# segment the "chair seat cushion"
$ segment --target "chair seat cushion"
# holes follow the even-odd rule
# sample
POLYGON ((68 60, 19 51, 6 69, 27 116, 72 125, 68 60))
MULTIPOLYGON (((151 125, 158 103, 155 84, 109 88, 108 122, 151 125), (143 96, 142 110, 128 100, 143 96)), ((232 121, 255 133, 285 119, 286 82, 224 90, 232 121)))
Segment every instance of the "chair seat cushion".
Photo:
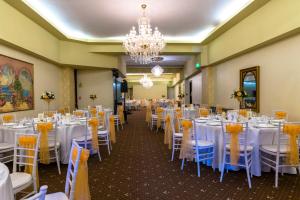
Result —
MULTIPOLYGON (((254 148, 250 145, 247 145, 246 147, 246 151, 252 151, 253 149, 254 148)), ((244 145, 240 145, 239 149, 241 150, 239 151, 244 151, 244 145)), ((230 149, 230 144, 226 144, 226 149, 230 149)))
POLYGON ((20 172, 15 172, 11 174, 10 173, 10 177, 12 182, 13 189, 15 189, 27 184, 31 182, 29 181, 32 181, 32 177, 31 174, 20 172))
POLYGON ((5 143, 0 143, 0 150, 7 150, 15 148, 14 147, 14 145, 13 144, 5 143))
POLYGON ((157 118, 158 116, 154 114, 152 114, 152 118, 157 118))
POLYGON ((183 137, 183 133, 174 133, 173 135, 176 137, 183 137))
MULTIPOLYGON (((200 147, 205 147, 214 146, 214 143, 210 141, 202 140, 197 140, 197 145, 200 147)), ((192 140, 191 142, 194 147, 196 144, 196 140, 192 140)))
MULTIPOLYGON (((81 137, 76 138, 73 140, 80 142, 84 142, 85 140, 85 136, 81 136, 81 137)), ((92 137, 91 136, 87 136, 87 141, 92 140, 92 137)))
POLYGON ((108 134, 108 130, 101 130, 103 131, 98 131, 98 135, 101 136, 106 136, 108 134))
POLYGON ((57 192, 57 193, 46 194, 45 199, 46 200, 68 200, 68 198, 65 193, 61 192, 57 192))
MULTIPOLYGON (((277 153, 277 145, 262 145, 261 148, 263 150, 275 153, 277 153)), ((280 145, 280 153, 287 153, 288 149, 287 145, 280 145)))

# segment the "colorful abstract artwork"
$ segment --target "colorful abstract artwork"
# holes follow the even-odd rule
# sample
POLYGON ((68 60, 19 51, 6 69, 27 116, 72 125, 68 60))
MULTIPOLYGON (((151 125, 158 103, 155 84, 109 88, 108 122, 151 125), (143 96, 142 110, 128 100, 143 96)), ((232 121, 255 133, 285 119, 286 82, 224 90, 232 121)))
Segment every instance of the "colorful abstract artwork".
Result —
POLYGON ((34 104, 33 99, 34 101, 33 76, 33 64, 32 64, 12 58, 0 54, 0 113, 9 112, 28 110, 32 110, 34 108, 34 104))

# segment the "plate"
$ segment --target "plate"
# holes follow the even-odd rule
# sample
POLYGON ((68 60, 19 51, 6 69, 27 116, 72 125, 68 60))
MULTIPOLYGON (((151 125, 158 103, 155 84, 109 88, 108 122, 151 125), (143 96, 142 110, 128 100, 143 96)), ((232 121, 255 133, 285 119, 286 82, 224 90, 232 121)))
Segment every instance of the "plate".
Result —
POLYGON ((18 125, 16 126, 11 127, 14 129, 20 129, 27 128, 29 126, 20 125, 18 125))
POLYGON ((221 123, 219 122, 210 122, 206 124, 209 126, 221 126, 221 123))
POLYGON ((275 126, 271 124, 258 124, 254 126, 257 128, 275 128, 275 126))
POLYGON ((4 126, 12 126, 16 125, 16 123, 3 123, 4 126))

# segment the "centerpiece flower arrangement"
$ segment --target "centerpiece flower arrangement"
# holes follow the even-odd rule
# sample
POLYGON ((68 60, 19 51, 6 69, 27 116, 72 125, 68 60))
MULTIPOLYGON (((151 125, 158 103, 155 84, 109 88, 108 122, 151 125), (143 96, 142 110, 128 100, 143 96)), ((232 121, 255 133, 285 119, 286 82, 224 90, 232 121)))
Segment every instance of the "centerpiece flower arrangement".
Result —
POLYGON ((180 100, 184 98, 186 96, 183 94, 181 92, 178 96, 178 97, 180 100))
POLYGON ((93 101, 93 105, 94 105, 94 101, 97 97, 96 94, 90 94, 89 98, 93 101))
POLYGON ((55 99, 55 96, 53 92, 49 91, 44 91, 46 92, 42 93, 41 97, 39 98, 45 101, 46 103, 47 101, 48 107, 48 112, 49 110, 49 109, 51 101, 55 99))
POLYGON ((243 90, 236 90, 232 93, 234 94, 231 94, 231 98, 233 98, 237 100, 240 104, 243 103, 243 99, 248 96, 247 92, 243 90))

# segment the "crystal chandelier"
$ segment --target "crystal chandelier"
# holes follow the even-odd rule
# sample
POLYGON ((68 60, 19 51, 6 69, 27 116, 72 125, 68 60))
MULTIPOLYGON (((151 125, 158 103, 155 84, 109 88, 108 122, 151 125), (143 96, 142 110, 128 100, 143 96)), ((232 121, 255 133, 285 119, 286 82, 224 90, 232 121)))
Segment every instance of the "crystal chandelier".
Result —
POLYGON ((144 75, 139 81, 142 86, 146 88, 151 88, 153 85, 153 83, 151 79, 147 77, 148 76, 144 74, 144 75))
POLYGON ((142 4, 141 6, 143 10, 143 15, 138 20, 138 33, 134 26, 133 27, 129 34, 126 35, 126 39, 124 40, 123 45, 128 54, 130 55, 131 59, 135 60, 135 62, 142 64, 147 64, 151 63, 151 58, 158 56, 160 51, 164 48, 165 45, 163 36, 159 31, 157 27, 155 29, 153 33, 153 31, 150 24, 150 19, 146 16, 145 11, 147 6, 146 4, 142 4))
POLYGON ((160 77, 163 72, 164 72, 163 68, 159 65, 154 66, 151 70, 151 73, 156 77, 160 77))

